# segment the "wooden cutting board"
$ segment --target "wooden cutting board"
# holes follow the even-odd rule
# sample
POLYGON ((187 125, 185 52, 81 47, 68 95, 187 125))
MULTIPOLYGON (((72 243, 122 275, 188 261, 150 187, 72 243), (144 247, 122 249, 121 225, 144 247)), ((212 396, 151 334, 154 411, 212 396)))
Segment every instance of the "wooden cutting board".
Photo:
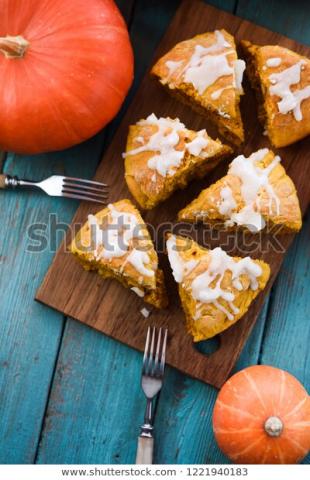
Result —
MULTIPOLYGON (((37 294, 36 299, 138 350, 143 350, 147 324, 169 327, 167 362, 190 376, 220 387, 228 377, 256 320, 264 302, 264 294, 259 296, 243 319, 219 336, 218 349, 208 356, 200 353, 185 330, 183 313, 180 307, 176 284, 173 280, 166 256, 163 252, 165 232, 170 231, 174 224, 177 231, 181 227, 175 224, 176 214, 204 188, 226 173, 227 161, 202 181, 192 183, 186 190, 177 192, 169 199, 153 210, 144 214, 145 221, 153 226, 152 233, 159 253, 160 263, 165 272, 170 301, 170 307, 164 311, 153 311, 147 320, 139 312, 144 305, 141 299, 114 281, 104 280, 94 273, 84 271, 65 247, 72 240, 70 232, 57 254, 37 294)), ((111 187, 110 202, 131 197, 124 180, 124 168, 122 154, 125 148, 128 126, 153 112, 158 116, 179 117, 189 128, 196 129, 206 128, 211 135, 216 137, 216 132, 207 121, 171 97, 147 74, 143 80, 140 87, 99 167, 95 179, 109 183, 111 187)), ((310 49, 294 41, 198 1, 194 0, 182 3, 159 46, 155 56, 150 65, 178 42, 204 32, 224 28, 234 35, 237 42, 244 38, 258 44, 280 44, 310 57, 310 49)), ((249 255, 266 260, 271 266, 272 275, 265 293, 269 291, 279 270, 286 251, 293 239, 293 235, 267 235, 247 236, 245 242, 242 235, 212 232, 208 228, 187 226, 183 232, 206 246, 213 247, 220 245, 231 254, 249 255)), ((303 212, 307 209, 310 197, 310 137, 298 144, 278 151, 289 174, 295 183, 303 212)), ((245 84, 246 93, 242 99, 241 107, 246 133, 246 142, 242 151, 247 155, 259 148, 269 145, 257 120, 255 99, 249 87, 245 84)), ((79 208, 73 220, 71 232, 85 222, 88 213, 94 213, 100 209, 94 205, 83 203, 79 208)))

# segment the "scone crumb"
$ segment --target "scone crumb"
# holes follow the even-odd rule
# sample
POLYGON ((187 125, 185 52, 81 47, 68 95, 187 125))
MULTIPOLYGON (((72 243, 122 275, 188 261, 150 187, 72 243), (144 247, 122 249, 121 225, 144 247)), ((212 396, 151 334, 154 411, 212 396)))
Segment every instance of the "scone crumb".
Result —
POLYGON ((144 297, 145 294, 143 290, 137 287, 131 287, 131 290, 136 293, 136 295, 140 297, 144 297))
POLYGON ((146 318, 148 318, 151 312, 146 308, 142 308, 140 311, 142 315, 146 318))

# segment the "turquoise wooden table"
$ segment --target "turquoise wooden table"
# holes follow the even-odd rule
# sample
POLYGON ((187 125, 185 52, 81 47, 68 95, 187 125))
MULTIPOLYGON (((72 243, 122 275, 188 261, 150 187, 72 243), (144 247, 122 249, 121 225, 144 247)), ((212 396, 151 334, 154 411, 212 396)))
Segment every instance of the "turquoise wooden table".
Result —
MULTIPOLYGON (((143 414, 144 400, 139 384, 141 354, 33 301, 35 293, 63 236, 61 231, 52 237, 43 253, 28 252, 27 228, 32 224, 46 224, 52 211, 61 223, 69 223, 77 207, 75 202, 41 196, 37 194, 7 192, 1 195, 0 226, 0 290, 1 294, 0 325, 0 463, 130 463, 134 462, 138 429, 143 414)), ((291 371, 310 391, 310 253, 309 246, 310 220, 308 216, 292 247, 252 334, 235 369, 258 363, 269 364, 291 371)), ((211 427, 211 415, 217 392, 214 388, 191 379, 168 367, 165 384, 157 405, 156 428, 156 463, 228 463, 215 444, 211 427)), ((40 180, 50 174, 65 174, 90 178, 121 117, 122 111, 117 119, 95 138, 70 150, 28 158, 9 153, 2 166, 3 172, 40 180)), ((118 0, 118 4, 128 24, 136 58, 135 81, 124 111, 144 72, 154 50, 179 4, 179 0, 118 0)), ((308 0, 214 0, 209 3, 310 45, 309 13, 310 9, 308 0)), ((310 455, 303 462, 310 463, 310 455)))

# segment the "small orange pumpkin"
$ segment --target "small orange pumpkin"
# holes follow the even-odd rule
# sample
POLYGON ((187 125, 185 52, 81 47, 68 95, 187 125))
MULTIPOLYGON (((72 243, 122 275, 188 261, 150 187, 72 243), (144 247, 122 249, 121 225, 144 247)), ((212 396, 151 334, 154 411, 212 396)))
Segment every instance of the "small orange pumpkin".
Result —
POLYGON ((232 376, 223 386, 216 401, 213 414, 213 429, 216 440, 221 450, 235 463, 254 464, 287 464, 298 463, 307 455, 310 449, 310 398, 307 392, 300 382, 290 374, 280 369, 269 366, 257 365, 245 369, 232 376))

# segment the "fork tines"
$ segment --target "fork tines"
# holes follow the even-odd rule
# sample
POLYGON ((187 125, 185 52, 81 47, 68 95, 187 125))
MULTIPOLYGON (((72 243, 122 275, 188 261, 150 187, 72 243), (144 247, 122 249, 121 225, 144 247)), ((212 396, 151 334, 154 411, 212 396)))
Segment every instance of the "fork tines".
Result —
POLYGON ((106 204, 108 199, 108 188, 107 184, 95 181, 80 179, 72 177, 64 177, 62 187, 62 196, 72 198, 88 201, 96 202, 102 204, 106 204))
POLYGON ((156 335, 156 327, 148 327, 143 360, 142 375, 152 376, 157 377, 162 377, 164 373, 165 364, 165 360, 167 340, 168 329, 164 329, 164 334, 162 328, 160 328, 158 334, 156 335), (157 335, 157 339, 156 352, 154 350, 156 337, 157 335))

